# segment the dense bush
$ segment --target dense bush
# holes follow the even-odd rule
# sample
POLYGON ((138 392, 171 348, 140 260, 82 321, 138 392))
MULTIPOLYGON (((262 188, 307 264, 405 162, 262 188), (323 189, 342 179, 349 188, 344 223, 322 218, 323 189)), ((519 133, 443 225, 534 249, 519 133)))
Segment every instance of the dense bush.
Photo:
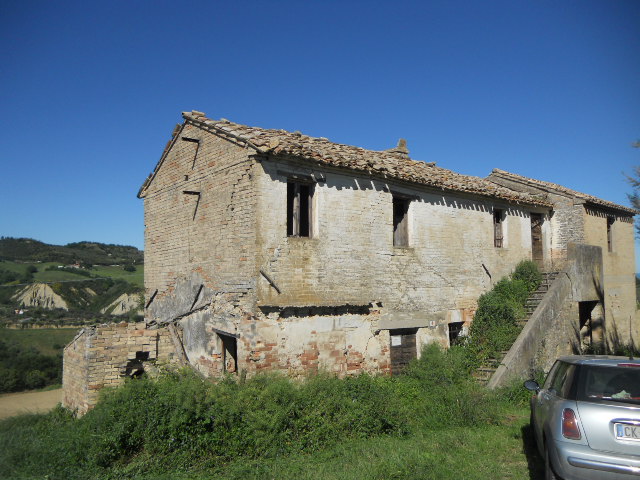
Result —
POLYGON ((0 285, 3 284, 15 281, 19 278, 19 274, 13 271, 8 270, 0 268, 0 285))
POLYGON ((541 275, 536 264, 530 261, 522 261, 517 266, 510 278, 503 278, 496 284, 492 290, 484 294, 479 298, 478 305, 466 344, 468 352, 473 356, 475 363, 480 363, 489 358, 496 358, 500 352, 508 349, 516 339, 520 329, 517 325, 517 320, 525 316, 524 306, 530 292, 538 288, 541 281, 541 275))
POLYGON ((472 380, 466 352, 460 347, 443 353, 437 346, 429 346, 409 368, 406 375, 395 377, 362 375, 341 379, 322 374, 298 383, 278 375, 260 375, 243 383, 229 378, 214 385, 189 372, 169 374, 155 380, 144 378, 130 381, 118 389, 105 390, 98 405, 81 419, 75 420, 60 410, 35 418, 31 424, 0 423, 0 453, 6 457, 0 464, 0 477, 16 475, 16 467, 22 476, 41 476, 46 473, 50 479, 97 478, 128 478, 143 472, 194 471, 221 466, 234 459, 263 459, 298 453, 311 453, 340 442, 383 435, 401 436, 427 429, 436 429, 454 426, 476 426, 496 422, 500 416, 495 399, 472 380), (17 436, 35 437, 33 442, 15 441, 12 433, 17 427, 17 436))
POLYGON ((520 280, 524 282, 528 291, 533 291, 537 289, 542 280, 542 275, 537 265, 532 261, 528 260, 524 260, 517 265, 511 277, 514 280, 520 280))
POLYGON ((49 385, 61 383, 62 371, 62 356, 49 356, 41 354, 33 348, 26 348, 14 343, 10 343, 0 340, 0 393, 11 392, 40 388, 49 385))

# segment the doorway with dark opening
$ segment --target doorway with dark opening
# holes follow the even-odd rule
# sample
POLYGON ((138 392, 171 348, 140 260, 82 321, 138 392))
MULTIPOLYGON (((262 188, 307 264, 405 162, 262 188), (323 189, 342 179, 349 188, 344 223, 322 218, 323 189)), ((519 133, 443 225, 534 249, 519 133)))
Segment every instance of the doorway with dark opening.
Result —
POLYGON ((599 301, 583 301, 578 302, 579 318, 579 324, 580 338, 582 346, 587 348, 595 346, 594 341, 597 341, 599 332, 600 323, 597 318, 593 319, 594 313, 594 308, 598 305, 599 301))
POLYGON ((532 259, 542 270, 543 266, 543 245, 542 232, 543 218, 542 214, 530 213, 531 225, 531 231, 532 253, 532 259))
POLYGON ((448 324, 449 345, 452 346, 457 344, 460 342, 460 338, 463 334, 464 322, 452 322, 448 324))
POLYGON ((218 337, 221 345, 222 365, 223 373, 237 373, 237 339, 233 336, 224 334, 217 332, 218 337))

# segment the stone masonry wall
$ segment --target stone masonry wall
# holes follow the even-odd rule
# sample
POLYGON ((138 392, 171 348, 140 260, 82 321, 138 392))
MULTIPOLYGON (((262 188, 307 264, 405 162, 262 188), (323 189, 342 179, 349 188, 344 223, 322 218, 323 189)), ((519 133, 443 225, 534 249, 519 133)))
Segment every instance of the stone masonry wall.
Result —
POLYGON ((561 195, 545 189, 505 177, 499 174, 493 173, 487 178, 496 183, 518 191, 522 191, 537 195, 542 195, 554 205, 553 213, 550 219, 548 231, 548 255, 545 259, 545 269, 552 271, 560 271, 565 268, 568 243, 584 243, 584 208, 582 203, 574 203, 574 199, 567 195, 561 195))
POLYGON ((509 274, 520 260, 531 259, 530 210, 524 207, 502 203, 486 198, 429 192, 364 176, 354 176, 329 170, 311 170, 307 167, 263 161, 264 172, 257 175, 257 187, 260 193, 258 207, 257 270, 266 273, 259 277, 257 288, 258 305, 267 306, 367 305, 379 301, 386 316, 396 312, 418 312, 426 326, 427 320, 445 322, 450 315, 464 316, 465 311, 475 309, 477 298, 501 278, 509 274), (286 207, 287 171, 303 175, 325 175, 326 181, 315 184, 313 203, 315 232, 312 238, 286 237, 286 207), (409 207, 409 247, 393 247, 392 190, 412 197, 409 207), (503 226, 504 248, 494 248, 493 228, 493 208, 502 209, 505 215, 503 226))
POLYGON ((157 361, 169 363, 177 360, 174 347, 167 329, 146 329, 145 323, 129 324, 123 322, 119 324, 106 324, 95 327, 84 328, 64 350, 63 369, 63 406, 82 416, 97 403, 100 390, 105 387, 114 387, 119 385, 128 377, 141 373, 144 366, 157 361))
POLYGON ((145 196, 145 282, 147 311, 144 316, 149 320, 170 320, 189 312, 194 304, 215 292, 223 292, 231 297, 242 299, 254 284, 255 227, 254 198, 252 183, 254 161, 243 146, 237 145, 187 123, 159 169, 145 196), (199 140, 199 144, 184 139, 199 140))
POLYGON ((640 326, 636 316, 635 266, 634 243, 634 226, 632 216, 617 216, 595 208, 587 208, 584 213, 585 235, 588 244, 598 246, 602 249, 604 277, 603 284, 605 311, 605 328, 607 337, 610 341, 628 344, 632 338, 636 345, 640 344, 640 326), (612 251, 608 250, 607 231, 607 215, 615 216, 615 220, 612 226, 612 251))

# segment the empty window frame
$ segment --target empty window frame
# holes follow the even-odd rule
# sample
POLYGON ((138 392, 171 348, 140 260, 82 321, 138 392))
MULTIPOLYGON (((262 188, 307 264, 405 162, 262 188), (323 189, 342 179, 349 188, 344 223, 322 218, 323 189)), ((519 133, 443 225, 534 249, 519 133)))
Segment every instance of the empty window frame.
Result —
POLYGON ((311 183, 304 183, 291 180, 287 182, 287 236, 294 237, 312 237, 312 213, 314 185, 311 183))
POLYGON ((503 248, 503 214, 504 216, 503 210, 499 209, 493 209, 493 215, 494 247, 499 248, 503 248))
POLYGON ((450 346, 456 345, 462 335, 464 326, 464 322, 452 322, 448 324, 448 330, 449 342, 450 346))
POLYGON ((393 208, 393 247, 404 247, 409 246, 409 224, 408 215, 410 199, 406 197, 400 196, 394 194, 392 198, 393 208))
POLYGON ((612 232, 615 219, 614 217, 608 216, 607 219, 607 240, 608 252, 613 252, 613 232, 612 232))

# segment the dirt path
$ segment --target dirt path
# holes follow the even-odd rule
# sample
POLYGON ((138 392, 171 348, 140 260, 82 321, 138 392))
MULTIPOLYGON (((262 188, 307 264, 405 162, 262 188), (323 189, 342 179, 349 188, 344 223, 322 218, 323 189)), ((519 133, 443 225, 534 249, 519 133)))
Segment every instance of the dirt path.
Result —
POLYGON ((58 389, 48 391, 38 392, 16 393, 0 395, 0 419, 1 419, 25 413, 36 413, 45 412, 56 406, 62 399, 62 389, 58 389))

